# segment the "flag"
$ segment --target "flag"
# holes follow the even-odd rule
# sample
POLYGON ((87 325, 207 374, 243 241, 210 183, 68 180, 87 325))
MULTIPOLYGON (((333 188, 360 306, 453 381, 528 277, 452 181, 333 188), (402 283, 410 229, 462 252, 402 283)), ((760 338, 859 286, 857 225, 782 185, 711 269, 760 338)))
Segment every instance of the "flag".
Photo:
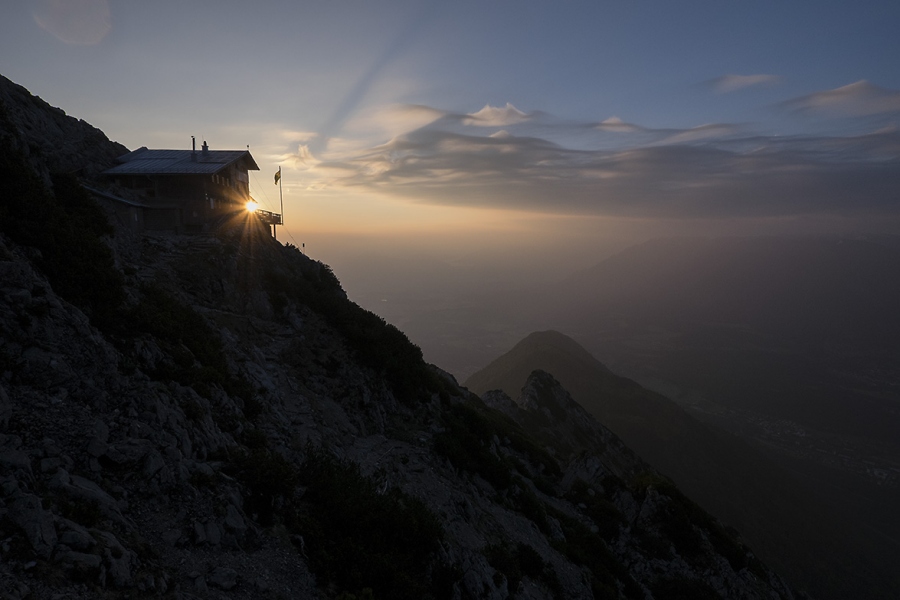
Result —
POLYGON ((280 179, 281 179, 281 171, 279 167, 279 170, 275 173, 274 177, 274 181, 276 185, 278 184, 280 179))

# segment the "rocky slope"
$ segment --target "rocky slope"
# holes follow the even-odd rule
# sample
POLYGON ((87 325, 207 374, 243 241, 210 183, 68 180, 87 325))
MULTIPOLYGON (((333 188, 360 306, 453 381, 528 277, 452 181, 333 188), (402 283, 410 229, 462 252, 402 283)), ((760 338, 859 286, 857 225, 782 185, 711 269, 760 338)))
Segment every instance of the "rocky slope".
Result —
POLYGON ((51 172, 66 173, 76 172, 91 178, 114 164, 115 158, 129 151, 123 145, 110 141, 102 131, 81 120, 67 116, 63 110, 56 108, 0 75, 0 102, 4 110, 4 134, 9 148, 22 154, 29 165, 49 185, 51 172))
POLYGON ((121 148, 92 133, 57 157, 52 150, 72 131, 88 131, 4 80, 0 82, 0 568, 0 594, 7 598, 429 598, 794 598, 790 588, 737 540, 576 405, 553 378, 534 373, 515 402, 497 392, 480 399, 425 362, 401 332, 349 301, 329 268, 275 242, 253 220, 239 220, 211 236, 133 235, 113 228, 70 172, 75 168, 86 179, 121 148))

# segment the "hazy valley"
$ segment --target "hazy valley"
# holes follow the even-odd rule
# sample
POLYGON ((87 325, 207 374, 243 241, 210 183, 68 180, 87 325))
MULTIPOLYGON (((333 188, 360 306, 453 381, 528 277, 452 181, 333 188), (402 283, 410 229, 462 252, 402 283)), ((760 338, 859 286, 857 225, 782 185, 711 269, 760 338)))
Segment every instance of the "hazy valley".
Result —
POLYGON ((891 562, 900 555, 900 522, 894 509, 900 500, 900 384, 900 339, 896 306, 900 305, 900 259, 896 238, 797 237, 793 238, 733 238, 661 239, 630 247, 572 275, 541 284, 528 277, 498 282, 440 264, 432 270, 439 282, 455 275, 463 285, 429 298, 410 289, 402 303, 391 298, 368 306, 400 323, 430 359, 445 365, 463 380, 534 331, 555 329, 570 335, 610 369, 674 400, 689 414, 749 442, 759 456, 767 458, 859 536, 871 557, 884 557, 883 572, 887 578, 891 562))

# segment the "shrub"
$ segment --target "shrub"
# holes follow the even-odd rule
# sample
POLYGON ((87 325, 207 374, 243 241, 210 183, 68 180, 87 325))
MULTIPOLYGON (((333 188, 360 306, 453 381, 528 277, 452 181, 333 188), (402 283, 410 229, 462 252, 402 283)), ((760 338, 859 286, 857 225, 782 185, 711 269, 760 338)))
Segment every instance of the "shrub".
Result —
MULTIPOLYGON (((532 546, 520 542, 514 548, 502 543, 489 545, 484 549, 483 553, 492 567, 506 578, 509 596, 514 597, 524 576, 533 577, 543 583, 558 596, 561 592, 561 585, 556 572, 550 564, 546 563, 540 555, 532 546)), ((494 582, 499 584, 499 580, 494 582)))
MULTIPOLYGON (((225 392, 243 399, 247 418, 256 417, 262 410, 262 406, 255 397, 253 388, 244 378, 232 375, 228 367, 221 338, 191 306, 183 303, 158 285, 144 284, 140 289, 139 303, 123 312, 118 321, 118 333, 130 339, 146 333, 153 336, 172 360, 171 365, 160 365, 155 375, 160 378, 171 380, 194 388, 200 395, 211 398, 213 386, 221 387, 225 392)), ((228 415, 217 415, 218 419, 228 422, 228 415)))
POLYGON ((268 439, 265 433, 258 429, 247 429, 242 432, 241 441, 246 447, 254 450, 266 448, 268 445, 268 439))
POLYGON ((446 431, 434 436, 434 451, 445 457, 458 469, 479 475, 500 490, 508 488, 512 482, 511 468, 490 449, 495 431, 489 422, 474 408, 461 404, 448 407, 441 416, 446 431))
POLYGON ((554 493, 553 484, 549 478, 559 476, 561 472, 559 465, 548 453, 537 445, 517 424, 502 413, 484 405, 479 401, 475 402, 443 405, 442 420, 445 431, 434 437, 434 450, 448 459, 458 469, 479 475, 500 490, 506 489, 513 483, 513 469, 517 468, 524 476, 532 476, 518 461, 501 458, 490 448, 495 438, 516 451, 526 455, 529 461, 540 468, 543 474, 536 478, 543 492, 554 493))
POLYGON ((444 534, 439 520, 421 501, 393 488, 385 488, 372 479, 362 475, 354 463, 339 461, 324 454, 313 452, 299 471, 299 483, 307 488, 289 528, 304 537, 310 556, 310 563, 318 578, 335 585, 342 591, 359 596, 369 587, 374 598, 420 599, 435 597, 446 590, 438 590, 428 584, 433 572, 439 572, 442 585, 447 585, 448 575, 458 572, 436 564, 435 553, 444 534))
POLYGON ((595 524, 601 537, 608 542, 612 542, 618 536, 620 525, 625 524, 625 518, 614 504, 582 480, 576 480, 566 498, 575 505, 581 504, 585 506, 584 512, 595 524))
POLYGON ((94 527, 99 525, 103 518, 103 513, 101 507, 96 501, 84 499, 68 497, 57 497, 55 500, 57 511, 66 518, 80 525, 87 527, 94 527))
POLYGON ((206 411, 203 405, 193 397, 188 397, 181 404, 181 406, 186 418, 192 421, 197 422, 203 419, 206 414, 206 411))
POLYGON ((218 374, 227 370, 221 339, 207 324, 203 317, 191 307, 181 302, 160 286, 149 284, 145 284, 140 287, 141 297, 139 303, 130 310, 128 317, 133 334, 148 333, 169 344, 169 351, 173 354, 181 353, 181 359, 175 361, 181 366, 192 364, 194 359, 218 374), (191 353, 185 355, 180 346, 191 353))
POLYGON ((548 535, 552 532, 547 517, 547 510, 543 503, 520 478, 516 478, 515 484, 510 494, 513 507, 537 525, 544 534, 548 535))
POLYGON ((574 563, 587 567, 591 575, 591 586, 595 598, 618 598, 618 583, 622 584, 625 597, 632 599, 643 599, 643 591, 631 576, 627 568, 612 554, 599 534, 592 532, 579 521, 558 511, 550 511, 559 521, 564 533, 564 540, 553 541, 554 547, 574 563))
POLYGON ((264 448, 259 448, 249 451, 239 451, 229 467, 233 475, 246 487, 245 502, 245 510, 265 526, 271 526, 274 522, 276 504, 290 503, 293 499, 299 477, 297 470, 291 463, 280 454, 264 448))
POLYGON ((709 584, 701 580, 689 579, 682 576, 677 576, 669 578, 662 578, 657 580, 649 586, 655 600, 719 600, 720 596, 709 584))

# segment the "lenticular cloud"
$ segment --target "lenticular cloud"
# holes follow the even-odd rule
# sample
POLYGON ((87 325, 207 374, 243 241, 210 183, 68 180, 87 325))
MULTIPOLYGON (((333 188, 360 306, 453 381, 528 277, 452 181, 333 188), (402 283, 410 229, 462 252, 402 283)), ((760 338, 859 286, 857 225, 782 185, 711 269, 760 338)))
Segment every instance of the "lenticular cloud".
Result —
POLYGON ((470 126, 501 127, 522 123, 530 119, 529 115, 521 111, 508 102, 505 107, 494 107, 487 105, 477 112, 467 115, 467 118, 463 119, 463 123, 470 126))
MULTIPOLYGON (((306 173, 329 187, 365 189, 422 203, 535 211, 557 214, 662 218, 773 218, 803 216, 851 215, 865 218, 900 217, 900 133, 891 128, 864 135, 769 135, 753 132, 749 126, 717 123, 688 128, 649 128, 612 117, 600 122, 564 122, 542 112, 525 113, 508 103, 505 107, 487 107, 470 114, 425 110, 437 119, 382 142, 327 154, 306 173)), ((799 106, 845 106, 853 99, 857 111, 890 108, 896 100, 892 92, 860 86, 830 96, 821 94, 797 100, 799 106)))

